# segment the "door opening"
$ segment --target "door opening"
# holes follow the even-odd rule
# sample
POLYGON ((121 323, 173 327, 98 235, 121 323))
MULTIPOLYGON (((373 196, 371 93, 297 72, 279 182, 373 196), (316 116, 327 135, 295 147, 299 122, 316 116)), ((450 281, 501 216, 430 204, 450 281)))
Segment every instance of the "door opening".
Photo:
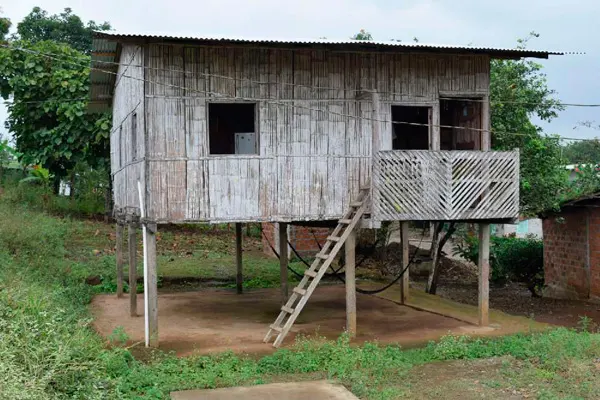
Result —
POLYGON ((440 125, 442 126, 440 130, 440 150, 481 150, 482 106, 481 99, 466 99, 456 100, 446 99, 440 101, 440 125))

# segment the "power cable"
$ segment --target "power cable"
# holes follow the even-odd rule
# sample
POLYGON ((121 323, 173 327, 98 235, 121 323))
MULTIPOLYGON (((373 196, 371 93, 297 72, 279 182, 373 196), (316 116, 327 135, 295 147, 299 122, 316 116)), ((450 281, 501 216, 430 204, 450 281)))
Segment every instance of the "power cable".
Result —
MULTIPOLYGON (((262 101, 266 103, 285 106, 313 111, 317 113, 326 113, 332 115, 336 115, 345 118, 375 122, 397 124, 413 126, 420 126, 442 128, 456 129, 479 132, 503 134, 521 136, 530 136, 530 134, 517 132, 497 131, 497 130, 450 125, 420 123, 404 121, 391 121, 364 117, 336 112, 330 110, 318 109, 297 104, 291 104, 275 100, 265 99, 257 100, 259 99, 237 96, 232 96, 226 95, 216 92, 200 90, 182 86, 153 81, 128 75, 122 74, 122 76, 131 79, 163 86, 175 88, 193 92, 212 95, 218 98, 222 98, 235 100, 256 101, 262 101)), ((61 61, 68 62, 57 58, 50 54, 22 48, 13 48, 4 46, 14 51, 18 50, 32 53, 61 61)), ((594 140, 596 139, 586 139, 561 136, 557 138, 563 140, 586 141, 594 140)), ((118 76, 118 73, 92 67, 85 67, 97 71, 118 76)), ((83 65, 74 64, 81 67, 83 65)))

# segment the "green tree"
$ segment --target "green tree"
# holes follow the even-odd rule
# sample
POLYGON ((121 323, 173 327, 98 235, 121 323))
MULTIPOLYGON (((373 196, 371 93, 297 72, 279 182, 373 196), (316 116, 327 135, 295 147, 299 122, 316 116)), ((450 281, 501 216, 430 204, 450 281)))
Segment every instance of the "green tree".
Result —
POLYGON ((569 164, 596 164, 600 163, 600 140, 597 138, 591 140, 577 141, 563 145, 563 154, 569 164))
MULTIPOLYGON (((544 135, 541 128, 531 122, 531 117, 536 116, 545 121, 550 121, 564 108, 554 96, 555 92, 548 87, 546 77, 542 70, 542 65, 533 61, 521 59, 522 60, 492 60, 490 82, 492 138, 493 148, 497 150, 507 150, 519 148, 521 152, 520 190, 521 212, 526 215, 534 215, 546 209, 557 208, 568 185, 567 174, 558 137, 544 135)), ((526 38, 518 41, 518 48, 524 48, 530 39, 539 36, 533 32, 526 38)))
POLYGON ((111 29, 109 22, 97 23, 92 20, 84 24, 80 17, 74 14, 71 8, 65 8, 63 13, 53 15, 49 15, 47 11, 43 10, 39 7, 34 7, 32 11, 17 25, 17 34, 19 39, 33 43, 44 41, 51 41, 69 44, 73 48, 85 53, 90 53, 92 46, 92 32, 98 30, 102 31, 111 29))
POLYGON ((4 17, 0 17, 0 42, 4 42, 6 40, 6 36, 8 35, 10 27, 11 27, 11 23, 10 19, 4 17))
POLYGON ((361 29, 360 31, 351 37, 351 39, 356 40, 364 40, 366 41, 373 40, 373 38, 370 32, 366 31, 365 29, 361 29))
POLYGON ((80 161, 86 161, 91 165, 104 164, 108 158, 108 141, 110 125, 110 116, 90 114, 86 112, 89 85, 89 71, 90 57, 67 45, 50 41, 31 43, 23 41, 15 41, 7 48, 0 50, 0 88, 3 98, 12 100, 8 103, 8 117, 6 125, 15 138, 16 149, 20 155, 20 160, 25 164, 40 164, 47 168, 56 179, 54 185, 57 191, 59 179, 65 176, 80 161), (51 58, 40 54, 54 54, 51 58))

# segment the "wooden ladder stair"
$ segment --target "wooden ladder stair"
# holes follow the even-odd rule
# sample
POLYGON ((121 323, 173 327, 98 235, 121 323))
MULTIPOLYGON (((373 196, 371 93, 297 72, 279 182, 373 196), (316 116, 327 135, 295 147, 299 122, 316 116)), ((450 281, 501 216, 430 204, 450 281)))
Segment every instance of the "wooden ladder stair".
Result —
POLYGON ((351 202, 348 210, 345 214, 338 222, 337 226, 327 240, 321 250, 316 256, 311 266, 304 272, 304 276, 299 283, 293 290, 286 304, 282 306, 280 314, 270 328, 264 339, 265 344, 270 342, 274 334, 278 334, 272 346, 279 347, 291 328, 305 305, 327 270, 351 233, 366 212, 369 196, 369 188, 361 188, 359 195, 357 200, 351 202))

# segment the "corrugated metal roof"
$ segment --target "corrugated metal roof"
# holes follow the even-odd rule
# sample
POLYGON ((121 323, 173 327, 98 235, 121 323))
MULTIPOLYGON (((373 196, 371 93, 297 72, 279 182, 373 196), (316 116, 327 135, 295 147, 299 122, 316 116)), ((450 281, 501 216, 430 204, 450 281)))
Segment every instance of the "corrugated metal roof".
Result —
POLYGON ((165 42, 196 42, 200 44, 211 45, 253 44, 265 47, 278 47, 287 46, 295 48, 312 47, 317 47, 335 50, 356 51, 384 51, 465 54, 488 54, 492 57, 517 59, 524 57, 546 58, 550 55, 562 55, 568 53, 537 50, 468 46, 440 44, 429 44, 417 42, 382 41, 369 41, 346 39, 337 40, 327 39, 299 39, 211 36, 191 34, 180 34, 156 32, 144 33, 136 33, 109 31, 94 31, 90 95, 91 100, 89 109, 95 111, 102 111, 110 108, 117 64, 112 64, 118 62, 117 47, 118 41, 165 42))
POLYGON ((550 55, 562 55, 566 53, 553 51, 505 48, 471 46, 440 44, 434 44, 415 42, 385 41, 370 41, 347 39, 336 40, 332 39, 273 38, 245 37, 212 36, 192 34, 181 34, 158 32, 139 33, 108 31, 95 31, 95 37, 108 39, 129 38, 187 41, 234 43, 250 43, 266 45, 323 45, 357 47, 362 49, 395 48, 429 51, 451 50, 468 53, 485 53, 519 57, 533 57, 546 58, 550 55))

